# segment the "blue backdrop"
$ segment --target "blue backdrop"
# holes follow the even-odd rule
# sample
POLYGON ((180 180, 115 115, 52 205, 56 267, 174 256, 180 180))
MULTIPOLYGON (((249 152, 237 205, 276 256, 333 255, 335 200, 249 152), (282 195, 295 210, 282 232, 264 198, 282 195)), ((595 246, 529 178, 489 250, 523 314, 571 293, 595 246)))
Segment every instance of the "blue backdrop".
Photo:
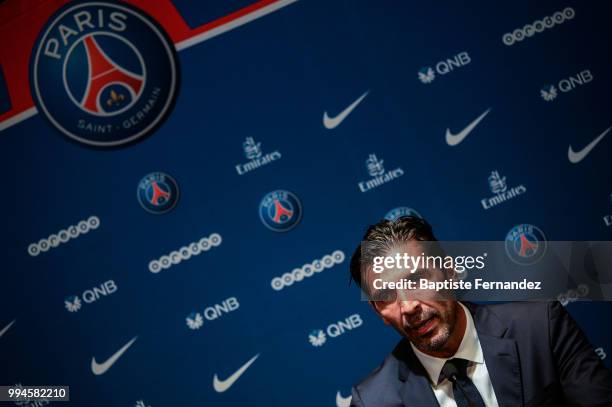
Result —
MULTIPOLYGON (((609 100, 612 88, 609 65, 612 9, 609 2, 474 2, 470 4, 352 0, 310 1, 293 2, 266 16, 177 52, 180 80, 175 106, 163 124, 146 139, 114 149, 97 149, 68 140, 40 113, 4 129, 0 135, 0 171, 5 174, 1 244, 4 259, 0 284, 0 385, 70 385, 72 406, 123 406, 346 405, 351 386, 377 366, 400 338, 378 319, 349 282, 348 261, 366 227, 397 207, 411 207, 428 220, 440 240, 503 240, 514 225, 535 224, 549 240, 611 240, 612 176, 610 169, 611 135, 605 136, 577 163, 569 162, 568 147, 579 153, 612 125, 609 100), (136 191, 143 176, 160 171, 175 179, 181 194, 173 210, 153 215, 140 206, 136 191), (260 217, 260 204, 265 195, 278 189, 292 192, 301 204, 301 220, 287 232, 268 229, 260 217), (28 247, 93 216, 100 225, 33 257, 28 247), (195 242, 207 245, 218 234, 217 245, 154 273, 149 263, 195 242), (496 170, 508 188, 523 184, 527 192, 485 210, 480 200, 494 196, 489 176, 496 170), (363 193, 358 184, 399 168, 403 174, 363 193), (448 145, 445 132, 457 134, 490 108, 488 112, 459 144, 448 145), (235 166, 275 152, 275 159, 241 175, 235 166), (537 32, 524 26, 565 11, 563 21, 537 32), (92 362, 98 367, 130 343, 103 374, 94 374, 92 362), (336 252, 333 262, 313 273, 308 265, 336 252), (227 390, 229 377, 258 355, 227 390), (341 113, 365 93, 365 97, 342 119, 341 113), (286 278, 282 288, 271 285, 275 277, 286 278), (514 44, 506 45, 504 34, 514 32, 514 44), (324 111, 331 120, 325 127, 324 111)), ((603 357, 611 348, 610 303, 570 302, 567 307, 603 357)), ((224 6, 179 0, 173 3, 192 28, 229 12, 224 6)), ((0 106, 9 106, 4 85, 0 106)), ((250 2, 236 1, 236 9, 250 2)))

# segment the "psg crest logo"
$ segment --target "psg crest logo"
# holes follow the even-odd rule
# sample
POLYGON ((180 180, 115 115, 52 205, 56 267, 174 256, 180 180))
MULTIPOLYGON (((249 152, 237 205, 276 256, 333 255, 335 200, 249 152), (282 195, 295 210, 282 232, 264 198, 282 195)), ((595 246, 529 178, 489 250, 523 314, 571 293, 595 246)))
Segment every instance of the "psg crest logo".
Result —
POLYGON ((174 179, 165 173, 159 172, 155 172, 147 175, 139 182, 137 192, 137 197, 140 204, 146 211, 156 214, 162 214, 167 212, 174 208, 178 200, 179 194, 178 185, 174 179))
POLYGON ((276 232, 285 232, 295 227, 301 219, 302 215, 302 208, 301 203, 295 194, 284 190, 276 190, 265 195, 260 204, 259 209, 259 213, 261 220, 266 227, 276 232))
POLYGON ((505 246, 506 252, 512 261, 520 265, 530 265, 539 261, 544 255, 546 251, 546 239, 543 232, 534 225, 526 224, 521 224, 512 228, 508 233, 505 239, 505 246))
POLYGON ((91 146, 106 147, 118 146, 140 139, 148 134, 161 123, 170 111, 177 93, 178 81, 177 60, 174 47, 160 26, 145 14, 124 3, 105 1, 82 1, 69 3, 54 14, 42 30, 34 47, 30 67, 32 96, 39 112, 64 134, 74 140, 91 146))
POLYGON ((404 216, 413 216, 421 218, 421 215, 415 210, 411 208, 403 206, 399 207, 397 207, 389 211, 384 217, 385 219, 390 221, 394 221, 404 216))

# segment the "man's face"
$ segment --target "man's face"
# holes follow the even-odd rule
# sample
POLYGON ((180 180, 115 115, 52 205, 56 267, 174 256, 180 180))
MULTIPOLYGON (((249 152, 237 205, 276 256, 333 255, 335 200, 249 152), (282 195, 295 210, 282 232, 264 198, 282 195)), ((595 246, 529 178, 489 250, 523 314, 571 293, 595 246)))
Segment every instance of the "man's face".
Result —
MULTIPOLYGON (((444 353, 444 350, 457 326, 457 318, 460 306, 449 296, 428 290, 395 290, 395 292, 388 292, 380 297, 376 294, 371 298, 384 298, 384 301, 375 300, 370 302, 386 324, 392 325, 399 333, 409 339, 417 349, 429 354, 444 353)), ((441 270, 437 269, 419 270, 414 273, 404 270, 390 270, 376 276, 368 272, 368 280, 381 277, 386 281, 398 281, 402 278, 417 280, 424 277, 430 281, 443 281, 447 275, 441 270)), ((406 252, 409 256, 418 256, 424 252, 423 245, 417 241, 411 241, 403 244, 397 249, 402 253, 406 252)), ((388 254, 394 256, 396 251, 388 254)))

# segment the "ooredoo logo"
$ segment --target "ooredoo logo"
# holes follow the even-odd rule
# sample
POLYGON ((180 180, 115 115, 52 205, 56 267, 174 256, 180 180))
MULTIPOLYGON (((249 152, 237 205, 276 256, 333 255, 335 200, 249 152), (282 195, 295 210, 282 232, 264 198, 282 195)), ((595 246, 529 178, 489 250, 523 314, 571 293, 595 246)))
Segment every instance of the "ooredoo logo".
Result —
POLYGON ((506 33, 502 36, 503 43, 507 46, 511 46, 516 43, 543 32, 544 30, 552 28, 556 25, 562 24, 566 21, 573 19, 575 16, 575 10, 571 7, 566 7, 564 10, 555 12, 553 15, 545 17, 532 23, 516 29, 512 32, 506 33))
POLYGON ((284 273, 282 276, 273 278, 271 282, 271 287, 276 291, 280 291, 285 287, 301 281, 307 277, 312 277, 315 273, 319 273, 326 269, 332 268, 334 266, 343 262, 345 258, 345 254, 340 250, 336 250, 330 255, 325 255, 320 259, 316 259, 311 263, 307 263, 293 270, 289 273, 284 273))
POLYGON ((173 251, 167 255, 164 255, 157 259, 150 261, 148 268, 150 272, 156 274, 165 269, 167 269, 184 261, 188 260, 193 256, 197 256, 215 247, 219 246, 222 242, 222 238, 220 234, 216 233, 213 233, 207 237, 203 237, 199 241, 190 243, 189 245, 181 247, 180 249, 173 251))
POLYGON ((91 216, 86 220, 82 220, 76 225, 72 225, 36 242, 29 245, 27 249, 29 255, 33 257, 37 256, 43 252, 47 252, 52 248, 56 248, 61 244, 66 243, 70 240, 79 237, 80 235, 87 234, 89 231, 97 229, 100 225, 100 219, 96 216, 91 216))
POLYGON ((65 135, 79 142, 92 146, 109 147, 122 145, 144 137, 160 124, 170 111, 177 92, 178 82, 177 58, 172 43, 159 25, 145 14, 127 4, 104 1, 82 1, 69 3, 54 14, 42 30, 34 48, 30 69, 33 99, 40 113, 65 135))

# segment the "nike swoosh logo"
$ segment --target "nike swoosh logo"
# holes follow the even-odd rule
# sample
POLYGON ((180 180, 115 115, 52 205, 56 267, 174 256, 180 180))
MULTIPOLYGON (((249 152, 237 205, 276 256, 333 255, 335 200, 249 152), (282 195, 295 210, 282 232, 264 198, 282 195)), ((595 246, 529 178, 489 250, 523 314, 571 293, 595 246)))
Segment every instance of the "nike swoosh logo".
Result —
POLYGON ((344 110, 339 114, 335 117, 332 118, 328 116, 327 111, 324 112, 323 119, 323 123, 326 128, 331 130, 335 128, 341 124, 344 120, 359 104, 368 94, 370 90, 368 90, 344 110))
POLYGON ((229 377, 225 380, 219 380, 217 374, 214 375, 213 382, 213 386, 216 392, 220 393, 225 391, 229 389, 252 364, 258 358, 260 354, 257 354, 247 362, 234 373, 229 377))
POLYGON ((16 320, 14 320, 11 322, 0 331, 0 337, 1 337, 9 330, 16 320))
POLYGON ((135 337, 131 340, 104 362, 100 364, 96 363, 95 357, 92 358, 91 367, 92 372, 96 375, 100 375, 104 374, 107 370, 111 368, 116 361, 125 353, 132 344, 136 341, 137 337, 135 337))
POLYGON ((489 108, 466 127, 460 132, 456 134, 452 134, 447 127, 446 134, 446 143, 450 146, 455 146, 462 142, 479 123, 483 120, 486 115, 490 112, 491 108, 489 108))
POLYGON ((612 128, 610 127, 607 129, 596 138, 579 152, 574 152, 570 144, 568 151, 568 158, 571 163, 576 164, 583 160, 590 152, 605 136, 612 128))
POLYGON ((337 407, 350 407, 352 396, 345 397, 347 398, 342 397, 341 393, 338 390, 336 397, 336 403, 337 407))

